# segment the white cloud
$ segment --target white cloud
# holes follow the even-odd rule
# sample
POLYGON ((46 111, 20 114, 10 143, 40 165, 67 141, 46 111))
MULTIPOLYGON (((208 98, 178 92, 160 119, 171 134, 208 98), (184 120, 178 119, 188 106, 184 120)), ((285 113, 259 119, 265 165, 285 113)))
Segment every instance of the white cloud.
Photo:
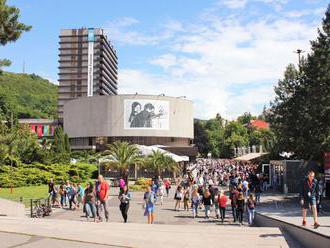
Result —
MULTIPOLYGON (((309 51, 309 40, 314 39, 316 35, 316 24, 304 22, 299 19, 292 19, 281 15, 276 18, 264 19, 260 18, 247 22, 234 16, 227 16, 209 15, 206 19, 202 12, 202 18, 192 23, 185 23, 174 21, 166 23, 167 27, 158 34, 146 35, 152 40, 166 48, 164 53, 151 58, 146 58, 146 63, 158 66, 164 70, 159 73, 131 68, 123 68, 119 73, 120 93, 163 94, 174 96, 180 96, 184 95, 195 102, 195 116, 199 118, 210 118, 219 112, 222 116, 231 119, 247 111, 257 114, 261 112, 263 106, 273 99, 273 86, 282 75, 284 69, 290 63, 297 63, 297 55, 292 52, 298 48, 309 51), (251 87, 250 84, 259 86, 251 87)), ((272 0, 257 0, 272 4, 272 0)), ((282 5, 287 1, 281 1, 282 5)))
POLYGON ((56 85, 59 85, 59 82, 55 78, 44 72, 40 72, 36 74, 40 76, 41 76, 41 77, 46 79, 52 83, 56 85))
POLYGON ((224 0, 220 1, 220 4, 222 4, 229 8, 235 9, 237 8, 241 8, 245 7, 245 6, 247 2, 247 0, 224 0))

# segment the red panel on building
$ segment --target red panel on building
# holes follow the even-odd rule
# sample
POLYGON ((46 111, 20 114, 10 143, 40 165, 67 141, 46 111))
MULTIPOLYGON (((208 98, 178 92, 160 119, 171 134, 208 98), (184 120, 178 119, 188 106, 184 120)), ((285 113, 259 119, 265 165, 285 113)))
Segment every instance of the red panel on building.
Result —
POLYGON ((37 128, 37 133, 38 137, 42 137, 43 133, 43 126, 42 125, 38 125, 37 128))
POLYGON ((31 130, 34 134, 35 132, 35 125, 31 125, 31 130))

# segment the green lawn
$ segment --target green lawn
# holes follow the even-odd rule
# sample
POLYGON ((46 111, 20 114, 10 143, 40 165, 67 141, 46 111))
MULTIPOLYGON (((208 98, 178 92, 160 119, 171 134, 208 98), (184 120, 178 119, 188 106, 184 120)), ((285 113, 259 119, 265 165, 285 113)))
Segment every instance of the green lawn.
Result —
POLYGON ((23 202, 27 208, 28 207, 30 206, 30 200, 31 198, 35 199, 40 198, 46 198, 48 195, 48 186, 46 185, 42 185, 40 186, 29 186, 25 187, 13 188, 13 192, 11 193, 9 188, 1 188, 0 191, 0 198, 3 198, 15 201, 20 201, 20 197, 24 198, 23 199, 23 202))

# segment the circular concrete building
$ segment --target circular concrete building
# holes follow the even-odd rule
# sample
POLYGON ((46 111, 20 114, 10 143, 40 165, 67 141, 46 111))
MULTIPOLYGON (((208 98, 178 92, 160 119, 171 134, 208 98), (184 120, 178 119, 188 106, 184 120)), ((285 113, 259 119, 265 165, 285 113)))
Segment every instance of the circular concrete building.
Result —
POLYGON ((94 149, 101 150, 105 148, 105 145, 117 140, 127 141, 134 144, 149 145, 162 145, 164 149, 168 150, 179 155, 185 155, 193 158, 197 153, 197 149, 191 145, 194 136, 193 125, 193 109, 192 102, 186 99, 173 97, 135 94, 136 95, 122 95, 102 96, 84 97, 69 101, 64 106, 64 113, 63 117, 64 127, 64 131, 69 135, 71 146, 73 150, 86 149, 94 149))

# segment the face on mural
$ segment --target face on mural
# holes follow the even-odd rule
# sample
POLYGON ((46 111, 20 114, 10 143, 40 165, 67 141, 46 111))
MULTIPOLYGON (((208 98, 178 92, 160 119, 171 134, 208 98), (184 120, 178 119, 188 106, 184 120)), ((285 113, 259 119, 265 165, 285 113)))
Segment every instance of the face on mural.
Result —
POLYGON ((136 113, 140 113, 141 111, 141 105, 139 104, 137 105, 136 105, 134 110, 136 113))

